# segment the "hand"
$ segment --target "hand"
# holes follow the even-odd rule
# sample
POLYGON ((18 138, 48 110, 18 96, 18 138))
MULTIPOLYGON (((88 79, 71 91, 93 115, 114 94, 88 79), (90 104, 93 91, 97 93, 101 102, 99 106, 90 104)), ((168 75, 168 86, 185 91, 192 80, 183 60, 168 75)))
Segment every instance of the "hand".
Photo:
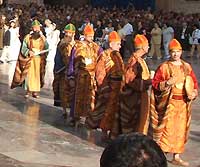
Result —
POLYGON ((144 80, 143 82, 145 86, 150 86, 152 83, 152 79, 146 79, 148 80, 144 80))
POLYGON ((187 97, 191 100, 194 100, 195 99, 197 95, 196 91, 193 91, 191 95, 190 95, 187 97))
POLYGON ((39 33, 41 37, 43 34, 43 32, 41 31, 39 33))
POLYGON ((69 85, 70 87, 74 87, 75 86, 75 82, 74 79, 69 79, 69 85))
POLYGON ((168 80, 166 81, 166 85, 169 86, 171 86, 175 84, 177 80, 178 79, 174 76, 172 77, 168 80))
POLYGON ((32 57, 34 56, 34 52, 33 51, 29 51, 29 56, 32 57))

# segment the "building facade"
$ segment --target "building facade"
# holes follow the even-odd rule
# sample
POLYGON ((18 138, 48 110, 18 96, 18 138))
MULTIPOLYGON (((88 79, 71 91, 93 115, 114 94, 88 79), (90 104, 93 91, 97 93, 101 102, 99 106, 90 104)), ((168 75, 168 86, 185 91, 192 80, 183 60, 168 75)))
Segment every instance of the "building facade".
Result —
POLYGON ((191 13, 200 13, 200 0, 156 0, 156 9, 159 10, 174 11, 178 12, 191 13))
MULTIPOLYGON (((191 13, 200 13, 199 8, 200 10, 200 0, 153 0, 151 1, 155 3, 154 5, 156 10, 174 11, 178 12, 191 13)), ((81 6, 90 2, 92 2, 92 0, 60 0, 56 2, 62 3, 60 2, 75 6, 81 6)), ((53 3, 53 0, 7 0, 9 4, 10 3, 15 3, 28 4, 32 2, 33 2, 37 3, 41 5, 45 3, 45 2, 52 1, 53 3)), ((140 1, 140 5, 142 5, 141 3, 145 3, 143 5, 147 5, 147 0, 142 0, 144 1, 138 0, 130 0, 130 2, 137 3, 139 3, 140 1)), ((100 0, 96 0, 98 1, 100 0)), ((105 1, 107 0, 103 0, 105 1)))
POLYGON ((35 3, 40 4, 38 5, 43 5, 44 4, 44 0, 8 0, 6 1, 10 4, 14 3, 19 4, 29 4, 34 2, 35 3))

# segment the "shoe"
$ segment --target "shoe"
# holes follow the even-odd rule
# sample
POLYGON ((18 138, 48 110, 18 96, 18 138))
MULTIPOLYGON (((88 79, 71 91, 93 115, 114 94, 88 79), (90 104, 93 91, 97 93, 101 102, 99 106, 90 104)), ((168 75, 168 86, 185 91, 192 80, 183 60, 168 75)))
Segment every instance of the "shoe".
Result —
POLYGON ((71 118, 68 123, 68 124, 70 127, 74 127, 75 125, 75 119, 73 119, 71 118))
POLYGON ((186 167, 189 166, 189 163, 185 161, 183 161, 183 160, 179 158, 180 159, 173 159, 171 162, 172 164, 186 167))
POLYGON ((32 97, 35 98, 39 98, 39 95, 36 93, 32 93, 32 97))
POLYGON ((148 59, 152 59, 153 57, 148 55, 147 57, 148 59))
POLYGON ((64 119, 67 119, 68 115, 67 113, 63 113, 62 116, 64 119))
POLYGON ((24 97, 27 98, 29 97, 29 94, 25 94, 24 97))
POLYGON ((85 124, 86 118, 87 117, 80 117, 79 122, 81 124, 85 124))
POLYGON ((26 98, 28 98, 30 96, 30 92, 25 92, 27 93, 23 96, 26 98))

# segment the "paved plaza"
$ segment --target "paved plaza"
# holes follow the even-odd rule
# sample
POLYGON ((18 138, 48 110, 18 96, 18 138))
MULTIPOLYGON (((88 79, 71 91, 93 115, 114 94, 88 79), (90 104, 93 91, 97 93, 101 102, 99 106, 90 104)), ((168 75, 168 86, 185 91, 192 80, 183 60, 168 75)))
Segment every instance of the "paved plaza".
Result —
MULTIPOLYGON (((76 129, 67 126, 65 121, 63 118, 61 109, 53 106, 53 94, 51 86, 52 74, 49 72, 46 78, 46 83, 45 88, 42 89, 39 100, 31 98, 27 99, 24 98, 24 91, 22 88, 10 89, 9 85, 12 79, 12 74, 14 70, 15 63, 10 63, 0 64, 0 144, 1 142, 0 151, 0 167, 99 167, 99 160, 106 143, 102 142, 100 137, 101 133, 98 131, 93 131, 89 134, 85 127, 80 127, 76 129)), ((185 153, 182 155, 183 159, 190 162, 190 167, 200 167, 200 99, 199 97, 193 102, 192 120, 191 129, 188 144, 187 142, 185 153)), ((192 64, 199 81, 200 81, 200 59, 195 58, 184 58, 192 64)), ((156 69, 162 60, 153 60, 149 59, 148 62, 150 69, 156 69)), ((171 155, 169 155, 167 159, 171 160, 171 155)), ((169 163, 169 167, 174 167, 174 166, 169 163)), ((52 70, 49 66, 49 71, 52 70)))

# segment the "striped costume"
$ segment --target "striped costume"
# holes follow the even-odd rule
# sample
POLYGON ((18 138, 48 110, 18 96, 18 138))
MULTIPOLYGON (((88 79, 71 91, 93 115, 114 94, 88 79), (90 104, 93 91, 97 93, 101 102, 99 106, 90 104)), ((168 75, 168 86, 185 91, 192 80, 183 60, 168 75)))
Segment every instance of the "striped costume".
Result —
POLYGON ((70 62, 69 76, 67 77, 72 77, 72 75, 75 79, 75 89, 73 101, 73 105, 71 107, 70 115, 73 117, 78 119, 80 116, 85 117, 87 116, 89 112, 93 112, 94 110, 96 91, 96 86, 95 71, 97 60, 98 57, 101 51, 101 48, 94 42, 87 43, 86 41, 78 41, 75 48, 75 53, 73 61, 70 62))
POLYGON ((169 61, 167 61, 162 64, 157 69, 154 77, 152 83, 153 90, 151 96, 150 122, 150 126, 149 133, 153 138, 160 146, 164 152, 177 153, 182 153, 184 150, 184 146, 188 138, 188 134, 191 120, 191 100, 188 99, 186 91, 188 86, 198 90, 198 83, 194 73, 190 65, 182 60, 182 65, 175 65, 169 61), (166 82, 170 77, 174 76, 175 74, 178 78, 174 86, 167 88, 166 82), (193 84, 186 84, 186 79, 188 76, 193 79, 193 84))
POLYGON ((59 44, 57 50, 55 58, 54 73, 53 89, 54 95, 54 105, 56 106, 60 106, 64 108, 65 108, 69 107, 72 99, 73 93, 73 87, 70 87, 67 75, 69 66, 70 57, 72 53, 72 50, 76 42, 69 42, 71 43, 66 42, 65 38, 63 38, 59 44))
POLYGON ((30 91, 37 92, 39 92, 41 87, 43 87, 44 83, 44 79, 46 62, 46 53, 41 54, 33 56, 34 57, 29 57, 29 51, 31 50, 37 52, 48 49, 48 45, 46 41, 41 37, 36 40, 32 39, 31 34, 27 34, 29 35, 26 35, 22 45, 21 51, 18 58, 12 83, 11 88, 14 88, 18 86, 24 86, 24 88, 30 91))
POLYGON ((123 82, 123 78, 124 66, 120 53, 111 49, 106 49, 100 57, 97 64, 96 72, 96 76, 98 85, 97 98, 94 112, 90 113, 86 121, 86 122, 90 128, 100 128, 106 131, 110 130, 111 132, 115 134, 119 132, 114 132, 117 124, 119 123, 117 119, 116 120, 116 116, 119 111, 119 97, 123 82))
POLYGON ((139 132, 146 134, 148 129, 148 119, 150 99, 148 96, 149 82, 147 85, 146 81, 150 79, 150 75, 149 70, 144 59, 141 58, 144 54, 142 49, 139 49, 139 50, 133 53, 133 54, 128 61, 125 71, 125 79, 126 83, 121 94, 120 101, 120 105, 121 109, 120 114, 120 119, 121 123, 122 133, 139 132))

